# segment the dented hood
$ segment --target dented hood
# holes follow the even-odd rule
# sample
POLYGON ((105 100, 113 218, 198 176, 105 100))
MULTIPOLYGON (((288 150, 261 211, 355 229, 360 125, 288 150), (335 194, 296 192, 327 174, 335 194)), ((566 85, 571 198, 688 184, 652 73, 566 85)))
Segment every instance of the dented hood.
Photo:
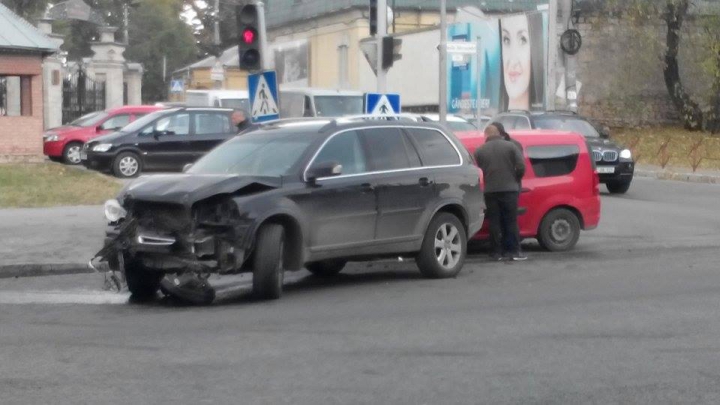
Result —
POLYGON ((196 202, 217 195, 234 193, 253 186, 263 186, 269 188, 279 188, 282 184, 281 177, 244 176, 231 174, 169 174, 165 175, 157 175, 143 176, 129 184, 119 193, 118 200, 122 201, 127 198, 146 201, 182 204, 189 207, 196 202))

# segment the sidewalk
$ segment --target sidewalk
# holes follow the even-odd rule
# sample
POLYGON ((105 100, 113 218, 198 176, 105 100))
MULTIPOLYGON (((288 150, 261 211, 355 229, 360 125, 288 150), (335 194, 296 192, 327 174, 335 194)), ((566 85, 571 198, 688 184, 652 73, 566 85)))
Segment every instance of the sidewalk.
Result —
POLYGON ((102 246, 106 222, 104 216, 102 206, 79 206, 71 207, 12 209, 0 209, 0 278, 54 274, 67 274, 89 272, 86 265, 89 260, 102 246))
POLYGON ((716 184, 720 184, 720 171, 716 170, 706 170, 700 169, 693 173, 691 168, 678 167, 668 166, 664 169, 660 166, 641 164, 636 164, 635 176, 640 177, 646 177, 664 180, 673 180, 697 183, 716 184))

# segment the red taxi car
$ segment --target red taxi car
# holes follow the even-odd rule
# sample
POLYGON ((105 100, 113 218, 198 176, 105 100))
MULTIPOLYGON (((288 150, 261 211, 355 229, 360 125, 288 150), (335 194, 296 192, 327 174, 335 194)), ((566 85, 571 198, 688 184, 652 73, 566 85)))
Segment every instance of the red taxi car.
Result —
MULTIPOLYGON (((574 248, 579 238, 581 230, 590 230, 596 228, 600 219, 600 203, 599 179, 585 138, 578 134, 554 131, 523 131, 511 132, 511 136, 522 144, 527 168, 522 183, 522 191, 520 195, 518 224, 521 238, 536 238, 544 249, 552 251, 564 251, 574 248)), ((475 132, 461 132, 455 134, 471 153, 485 143, 485 137, 475 132)), ((474 239, 484 240, 489 238, 487 220, 479 233, 475 235, 474 239)))
POLYGON ((159 106, 123 106, 87 114, 70 123, 63 126, 47 130, 43 135, 43 148, 44 154, 54 161, 62 161, 66 163, 75 165, 80 163, 80 151, 84 143, 94 138, 118 130, 139 117, 164 108, 159 106))

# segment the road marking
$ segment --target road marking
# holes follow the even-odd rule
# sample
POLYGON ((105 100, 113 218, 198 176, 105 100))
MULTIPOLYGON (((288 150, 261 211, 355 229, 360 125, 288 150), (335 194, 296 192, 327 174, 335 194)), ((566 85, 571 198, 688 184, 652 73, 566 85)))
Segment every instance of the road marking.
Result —
POLYGON ((127 304, 129 297, 129 293, 115 293, 103 291, 10 291, 8 292, 0 292, 0 304, 88 304, 92 305, 121 304, 127 304))

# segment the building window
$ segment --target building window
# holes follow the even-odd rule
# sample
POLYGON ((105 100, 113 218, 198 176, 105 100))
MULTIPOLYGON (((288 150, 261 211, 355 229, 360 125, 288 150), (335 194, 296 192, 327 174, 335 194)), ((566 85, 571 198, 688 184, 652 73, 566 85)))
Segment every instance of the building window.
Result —
POLYGON ((31 76, 0 76, 0 116, 32 116, 31 80, 31 76))

